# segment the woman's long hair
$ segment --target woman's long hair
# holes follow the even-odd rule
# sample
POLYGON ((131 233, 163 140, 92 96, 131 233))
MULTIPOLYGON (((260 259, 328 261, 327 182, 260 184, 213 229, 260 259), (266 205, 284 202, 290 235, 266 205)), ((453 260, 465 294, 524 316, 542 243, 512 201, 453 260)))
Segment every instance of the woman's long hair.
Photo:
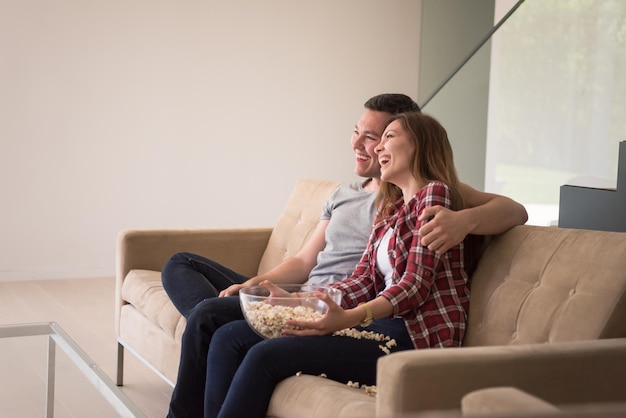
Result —
MULTIPOLYGON (((458 176, 454 165, 452 148, 445 129, 435 118, 420 112, 408 112, 392 116, 388 121, 388 124, 397 119, 414 144, 415 148, 412 158, 411 170, 414 177, 420 181, 425 182, 437 180, 446 184, 450 191, 451 205, 450 210, 460 210, 467 206, 460 190, 458 176)), ((402 193, 399 187, 387 182, 381 181, 379 192, 376 199, 379 209, 378 220, 382 220, 390 215, 402 193)), ((466 268, 469 274, 473 272, 485 247, 484 237, 470 234, 466 237, 464 255, 466 268)))
MULTIPOLYGON (((437 180, 446 184, 450 190, 451 196, 451 209, 456 210, 465 208, 465 203, 459 188, 459 182, 453 158, 453 152, 445 128, 432 116, 419 112, 407 112, 394 115, 388 120, 388 124, 394 121, 398 121, 414 145, 411 170, 414 177, 420 181, 430 181, 437 180)), ((377 204, 380 209, 379 216, 383 218, 389 215, 398 199, 403 195, 400 188, 393 184, 381 180, 380 188, 377 198, 377 204)))

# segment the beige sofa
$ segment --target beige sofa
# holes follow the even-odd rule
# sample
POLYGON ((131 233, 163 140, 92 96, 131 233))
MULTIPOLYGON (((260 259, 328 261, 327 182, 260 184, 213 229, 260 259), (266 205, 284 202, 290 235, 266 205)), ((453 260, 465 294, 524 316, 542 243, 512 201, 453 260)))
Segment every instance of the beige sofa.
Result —
MULTIPOLYGON (((460 411, 462 397, 473 390, 496 386, 513 386, 554 403, 626 400, 623 382, 624 372, 616 373, 612 362, 626 370, 626 340, 598 341, 593 340, 626 337, 626 234, 529 226, 520 226, 492 239, 473 276, 468 331, 463 348, 423 350, 392 354, 379 360, 378 394, 373 398, 361 390, 316 376, 295 376, 282 382, 275 392, 267 415, 279 417, 389 417, 412 416, 423 411, 460 411), (553 376, 546 378, 539 372, 554 365, 553 375, 579 381, 584 398, 559 389, 559 380, 553 376), (604 350, 604 344, 609 344, 616 354, 598 367, 587 358, 604 350), (557 359, 579 357, 581 364, 563 366, 557 359)), ((122 369, 124 349, 133 352, 170 383, 175 381, 185 321, 167 298, 160 281, 160 268, 175 251, 190 251, 207 256, 248 275, 266 271, 299 249, 317 223, 322 204, 338 183, 316 180, 301 180, 297 184, 274 228, 215 230, 194 230, 124 231, 119 234, 117 246, 116 329, 118 340, 118 384, 122 384, 122 369)))

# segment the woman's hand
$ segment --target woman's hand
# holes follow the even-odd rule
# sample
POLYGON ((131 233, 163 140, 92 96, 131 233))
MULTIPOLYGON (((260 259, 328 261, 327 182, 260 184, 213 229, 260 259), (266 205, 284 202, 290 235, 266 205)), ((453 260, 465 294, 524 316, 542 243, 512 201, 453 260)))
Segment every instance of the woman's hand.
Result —
POLYGON ((288 336, 306 336, 327 335, 339 330, 352 326, 359 321, 354 319, 353 310, 344 310, 338 305, 326 294, 320 292, 315 296, 328 305, 328 310, 324 316, 318 320, 314 321, 290 320, 286 321, 287 326, 299 328, 297 329, 287 328, 283 329, 283 335, 288 336))

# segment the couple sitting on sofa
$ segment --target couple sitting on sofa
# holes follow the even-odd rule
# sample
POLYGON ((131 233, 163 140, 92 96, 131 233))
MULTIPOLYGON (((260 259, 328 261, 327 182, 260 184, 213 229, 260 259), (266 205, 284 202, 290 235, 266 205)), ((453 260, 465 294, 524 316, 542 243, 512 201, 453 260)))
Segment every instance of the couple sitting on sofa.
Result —
POLYGON ((360 326, 396 339, 394 351, 418 348, 458 346, 462 341, 468 306, 468 279, 465 238, 468 234, 489 235, 503 232, 527 220, 524 207, 505 197, 480 192, 458 181, 446 132, 436 120, 420 112, 417 104, 406 95, 384 94, 369 99, 352 135, 352 146, 356 155, 356 173, 367 180, 341 186, 333 193, 324 207, 319 224, 301 251, 266 274, 248 278, 210 260, 190 253, 176 253, 164 267, 162 273, 163 285, 175 306, 187 320, 177 382, 173 393, 168 416, 264 416, 274 387, 279 381, 300 371, 307 374, 324 374, 338 381, 354 380, 370 385, 375 384, 377 358, 384 354, 373 340, 329 336, 336 330, 360 326), (305 283, 338 287, 344 292, 341 308, 320 295, 330 306, 329 313, 319 321, 293 323, 301 329, 288 332, 303 338, 284 338, 262 341, 245 323, 236 294, 242 287, 259 284, 270 285, 274 283, 305 283), (381 244, 386 251, 376 251, 381 244), (330 351, 334 362, 328 361, 330 351))

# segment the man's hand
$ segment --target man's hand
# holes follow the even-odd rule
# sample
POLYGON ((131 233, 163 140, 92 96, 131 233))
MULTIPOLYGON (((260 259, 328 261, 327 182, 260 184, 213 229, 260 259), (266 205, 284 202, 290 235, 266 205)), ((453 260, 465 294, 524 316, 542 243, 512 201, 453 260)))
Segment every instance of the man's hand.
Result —
POLYGON ((472 230, 473 226, 464 215, 465 211, 453 211, 441 206, 433 206, 424 209, 418 220, 422 221, 431 218, 433 218, 420 228, 419 233, 422 238, 422 245, 427 247, 438 254, 442 254, 462 242, 468 233, 472 230))
POLYGON ((234 284, 223 290, 219 293, 219 297, 236 296, 238 295, 240 290, 245 287, 248 287, 244 284, 234 284))

